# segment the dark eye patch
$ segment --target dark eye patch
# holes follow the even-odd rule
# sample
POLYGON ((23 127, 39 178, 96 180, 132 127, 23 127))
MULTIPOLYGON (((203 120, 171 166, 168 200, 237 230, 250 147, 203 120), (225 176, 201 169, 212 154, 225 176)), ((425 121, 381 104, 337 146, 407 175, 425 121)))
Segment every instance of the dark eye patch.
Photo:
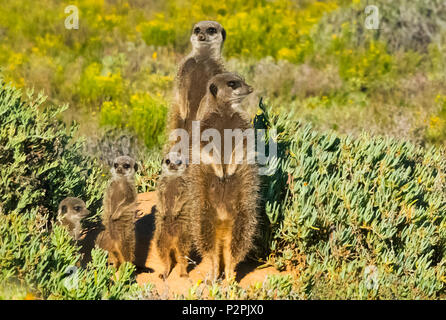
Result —
POLYGON ((216 28, 212 27, 211 27, 207 29, 207 33, 212 35, 213 34, 217 33, 217 32, 216 28))
POLYGON ((240 87, 241 87, 241 85, 239 81, 230 81, 227 83, 228 87, 230 87, 235 90, 236 89, 240 87))
POLYGON ((128 164, 124 164, 124 166, 122 166, 126 169, 129 169, 130 167, 130 165, 128 164))
POLYGON ((165 162, 168 166, 169 165, 171 161, 168 159, 166 159, 165 162))
POLYGON ((196 27, 193 32, 195 33, 193 34, 198 34, 200 32, 200 28, 198 27, 196 27))
POLYGON ((114 163, 114 168, 118 168, 118 163, 114 163))
POLYGON ((181 165, 182 163, 182 161, 180 160, 178 160, 176 161, 175 162, 176 165, 181 165))
POLYGON ((75 206, 74 209, 75 211, 80 212, 82 208, 79 206, 75 206))

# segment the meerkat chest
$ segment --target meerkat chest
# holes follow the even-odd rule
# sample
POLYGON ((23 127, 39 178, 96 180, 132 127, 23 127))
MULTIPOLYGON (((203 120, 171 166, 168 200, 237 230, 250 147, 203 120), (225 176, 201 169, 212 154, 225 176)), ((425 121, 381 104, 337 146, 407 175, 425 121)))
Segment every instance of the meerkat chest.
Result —
POLYGON ((177 177, 166 178, 164 182, 163 180, 164 187, 162 188, 162 192, 161 196, 163 197, 163 201, 165 205, 165 210, 164 215, 173 215, 178 202, 182 200, 183 194, 183 180, 177 177))
POLYGON ((133 187, 127 179, 121 178, 123 179, 118 179, 112 183, 112 185, 110 189, 112 190, 112 197, 117 199, 115 200, 119 201, 125 200, 128 202, 132 202, 136 200, 136 192, 133 187))
POLYGON ((235 205, 237 196, 236 192, 237 192, 236 188, 233 184, 232 179, 228 178, 221 180, 215 178, 209 189, 212 198, 211 201, 214 205, 215 210, 217 219, 221 221, 232 220, 233 212, 236 210, 235 205))

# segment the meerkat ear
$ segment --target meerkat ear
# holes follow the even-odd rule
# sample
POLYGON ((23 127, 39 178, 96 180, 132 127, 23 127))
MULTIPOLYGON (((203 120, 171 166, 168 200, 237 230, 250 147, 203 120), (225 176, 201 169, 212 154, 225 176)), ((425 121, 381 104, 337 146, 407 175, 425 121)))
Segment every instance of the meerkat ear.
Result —
POLYGON ((65 214, 67 211, 67 206, 65 205, 63 205, 60 210, 60 213, 65 214))
POLYGON ((223 27, 222 29, 222 37, 223 43, 226 39, 226 31, 223 27))
POLYGON ((135 161, 134 167, 134 171, 137 172, 138 170, 138 165, 135 161))
POLYGON ((213 83, 212 83, 209 88, 210 91, 213 96, 216 97, 218 90, 217 86, 213 83))

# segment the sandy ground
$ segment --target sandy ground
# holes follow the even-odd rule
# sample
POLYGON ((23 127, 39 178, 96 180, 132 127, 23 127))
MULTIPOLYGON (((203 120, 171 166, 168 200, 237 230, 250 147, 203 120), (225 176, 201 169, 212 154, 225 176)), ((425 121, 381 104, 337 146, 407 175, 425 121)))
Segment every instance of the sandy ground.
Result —
MULTIPOLYGON (((156 192, 138 194, 138 208, 136 226, 136 241, 135 264, 137 267, 137 283, 142 284, 149 282, 154 285, 156 290, 161 297, 166 298, 172 298, 182 294, 187 296, 190 287, 194 285, 199 281, 205 281, 209 278, 207 273, 210 269, 210 264, 205 258, 202 262, 198 256, 191 256, 191 262, 188 269, 189 273, 189 278, 183 278, 179 276, 179 269, 175 266, 172 271, 167 280, 163 280, 158 276, 163 269, 163 266, 158 256, 156 248, 152 242, 154 233, 154 217, 156 210, 156 192)), ((273 267, 260 268, 260 263, 250 262, 241 262, 236 270, 236 280, 242 287, 246 288, 258 282, 263 282, 269 274, 281 274, 273 267)), ((84 261, 90 260, 89 253, 97 236, 97 232, 93 231, 86 235, 81 241, 82 251, 84 254, 84 261)))

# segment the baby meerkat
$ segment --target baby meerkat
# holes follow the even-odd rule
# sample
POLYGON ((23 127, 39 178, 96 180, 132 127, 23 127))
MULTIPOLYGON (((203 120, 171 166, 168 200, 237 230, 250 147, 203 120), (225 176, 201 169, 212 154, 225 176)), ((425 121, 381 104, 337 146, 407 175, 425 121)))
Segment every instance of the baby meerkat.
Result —
POLYGON ((180 268, 180 277, 187 277, 187 257, 191 249, 192 240, 190 234, 189 225, 187 193, 188 193, 185 178, 185 174, 187 167, 186 158, 179 153, 175 152, 170 152, 163 159, 162 168, 162 172, 157 185, 158 204, 157 205, 158 210, 155 216, 156 225, 155 236, 155 241, 159 255, 164 264, 164 270, 159 276, 164 279, 168 277, 172 268, 172 253, 180 268))
POLYGON ((82 231, 81 220, 89 215, 89 211, 87 209, 84 201, 78 198, 74 197, 68 197, 60 202, 58 209, 58 220, 60 224, 66 227, 70 234, 75 240, 79 240, 82 231))
POLYGON ((137 165, 133 159, 127 156, 120 156, 115 159, 111 168, 112 178, 110 183, 105 193, 103 222, 105 229, 99 235, 97 241, 98 246, 109 252, 109 261, 119 267, 124 261, 134 262, 135 248, 135 227, 136 203, 136 191, 134 183, 134 176, 137 169, 137 165))
POLYGON ((206 92, 206 84, 211 77, 217 74, 224 72, 224 68, 221 56, 221 52, 223 44, 226 38, 226 33, 224 29, 218 22, 212 21, 201 21, 194 25, 190 39, 192 46, 192 51, 180 64, 176 79, 174 102, 170 111, 169 118, 169 131, 179 128, 191 131, 191 123, 195 118, 201 100, 206 92))
POLYGON ((104 201, 105 215, 113 220, 117 220, 122 212, 120 209, 136 201, 136 195, 137 195, 134 183, 134 176, 137 170, 137 164, 131 157, 125 156, 119 156, 113 161, 113 165, 111 169, 112 177, 111 181, 106 191, 104 201))
MULTIPOLYGON (((246 255, 253 246, 253 240, 257 227, 257 214, 259 187, 260 183, 256 166, 245 161, 235 164, 234 153, 238 145, 233 147, 231 139, 231 150, 225 152, 231 155, 229 163, 225 163, 223 153, 216 150, 217 158, 209 162, 190 166, 188 173, 190 184, 191 211, 192 231, 194 243, 201 255, 210 257, 212 264, 212 277, 217 278, 220 272, 220 265, 223 265, 226 279, 232 279, 236 265, 244 259, 246 255)), ((240 109, 240 102, 254 90, 237 75, 230 73, 224 73, 215 76, 209 81, 208 91, 200 107, 201 130, 212 129, 217 130, 223 138, 225 130, 245 130, 251 128, 250 122, 244 111, 240 109)), ((244 153, 248 149, 243 147, 244 153)))

